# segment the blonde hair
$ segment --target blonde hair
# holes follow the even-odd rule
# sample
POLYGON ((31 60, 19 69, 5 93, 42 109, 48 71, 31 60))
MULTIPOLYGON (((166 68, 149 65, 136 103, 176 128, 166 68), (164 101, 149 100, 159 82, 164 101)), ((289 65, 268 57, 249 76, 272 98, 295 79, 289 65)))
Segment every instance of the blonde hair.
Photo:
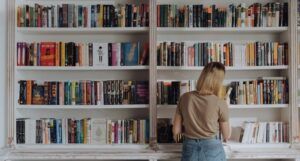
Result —
POLYGON ((220 96, 220 92, 222 87, 222 85, 225 75, 225 69, 224 65, 218 62, 211 62, 205 66, 197 82, 196 90, 201 94, 204 95, 209 95, 213 94, 217 96, 220 96))

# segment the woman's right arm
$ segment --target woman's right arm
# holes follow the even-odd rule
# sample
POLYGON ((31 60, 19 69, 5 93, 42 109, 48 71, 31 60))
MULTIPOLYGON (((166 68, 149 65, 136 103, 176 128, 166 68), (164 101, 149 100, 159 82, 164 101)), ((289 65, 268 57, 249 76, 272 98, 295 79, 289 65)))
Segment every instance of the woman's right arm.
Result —
POLYGON ((231 135, 231 127, 229 121, 225 121, 227 122, 220 122, 219 124, 221 132, 223 137, 223 141, 226 142, 228 141, 231 135))

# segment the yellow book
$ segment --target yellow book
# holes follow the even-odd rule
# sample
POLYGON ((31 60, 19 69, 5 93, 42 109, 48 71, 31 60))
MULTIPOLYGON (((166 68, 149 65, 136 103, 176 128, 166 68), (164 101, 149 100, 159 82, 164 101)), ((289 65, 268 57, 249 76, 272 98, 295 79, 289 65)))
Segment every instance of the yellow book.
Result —
POLYGON ((75 92, 76 94, 75 90, 76 86, 76 82, 74 80, 71 84, 71 88, 72 86, 71 91, 72 105, 75 105, 76 103, 76 97, 75 92))
POLYGON ((122 6, 121 9, 121 24, 120 22, 121 26, 119 27, 125 27, 125 6, 122 6))
POLYGON ((273 48, 274 53, 273 58, 275 59, 273 60, 274 62, 273 61, 274 65, 277 65, 278 63, 277 64, 278 60, 278 42, 274 42, 274 50, 273 48))
POLYGON ((104 9, 103 11, 103 5, 100 5, 100 12, 98 16, 99 20, 98 18, 99 23, 99 27, 103 27, 103 17, 104 11, 103 13, 104 9))
POLYGON ((61 52, 60 51, 61 55, 60 54, 61 57, 61 66, 65 66, 65 43, 64 42, 60 42, 60 46, 61 52))

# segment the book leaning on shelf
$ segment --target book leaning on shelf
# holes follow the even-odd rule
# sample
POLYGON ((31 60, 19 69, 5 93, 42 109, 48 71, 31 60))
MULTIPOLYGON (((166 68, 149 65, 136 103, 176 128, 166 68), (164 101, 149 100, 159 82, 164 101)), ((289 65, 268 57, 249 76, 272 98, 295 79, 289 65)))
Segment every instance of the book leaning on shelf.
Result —
POLYGON ((160 66, 204 66, 210 62, 220 62, 226 66, 233 66, 237 67, 246 66, 269 66, 284 65, 288 65, 288 43, 270 42, 249 42, 243 43, 221 42, 162 42, 157 45, 157 64, 160 66))
POLYGON ((53 81, 46 81, 20 80, 19 83, 19 96, 18 103, 21 105, 83 105, 111 105, 134 104, 149 104, 149 96, 148 81, 127 81, 119 80, 97 81, 81 80, 83 81, 67 81, 63 82, 53 81))
POLYGON ((16 124, 16 140, 17 144, 93 144, 97 145, 104 144, 145 144, 149 142, 149 120, 137 120, 133 119, 127 120, 108 120, 96 118, 72 119, 60 119, 46 118, 37 120, 31 119, 17 119, 16 124))
POLYGON ((149 26, 149 4, 121 4, 117 5, 105 4, 80 5, 72 4, 45 5, 35 3, 37 4, 31 5, 25 4, 17 7, 17 27, 67 27, 71 28, 75 27, 82 28, 109 27, 145 27, 149 26))
POLYGON ((167 4, 157 5, 157 26, 160 27, 277 27, 288 26, 288 3, 273 2, 275 3, 266 3, 268 4, 257 3, 247 6, 244 2, 239 5, 231 4, 226 7, 218 7, 214 4, 209 6, 205 6, 201 4, 193 5, 185 5, 167 4))
POLYGON ((148 65, 149 51, 149 42, 133 42, 111 43, 86 43, 64 42, 44 42, 34 43, 17 42, 17 65, 20 66, 127 66, 148 65))
MULTIPOLYGON (((232 90, 229 96, 230 98, 230 104, 245 104, 249 105, 256 104, 287 104, 289 99, 288 94, 288 80, 283 77, 263 77, 255 80, 249 80, 233 81, 228 85, 224 85, 225 90, 230 87, 232 90)), ((157 103, 162 105, 166 104, 175 105, 177 104, 180 96, 185 93, 196 89, 196 81, 192 80, 186 81, 157 81, 157 103)))

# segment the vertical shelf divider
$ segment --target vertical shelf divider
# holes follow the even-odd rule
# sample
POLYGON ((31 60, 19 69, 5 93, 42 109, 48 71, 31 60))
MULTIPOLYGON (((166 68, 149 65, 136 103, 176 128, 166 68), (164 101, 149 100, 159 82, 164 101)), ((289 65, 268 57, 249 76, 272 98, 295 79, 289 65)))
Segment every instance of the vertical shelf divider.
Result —
POLYGON ((150 146, 153 150, 157 149, 157 121, 156 92, 157 71, 156 64, 157 66, 156 53, 156 44, 157 38, 156 40, 157 34, 157 29, 156 31, 157 26, 156 22, 156 0, 149 0, 150 9, 149 26, 150 39, 149 46, 150 47, 149 62, 149 102, 150 106, 149 110, 150 120, 150 146))

